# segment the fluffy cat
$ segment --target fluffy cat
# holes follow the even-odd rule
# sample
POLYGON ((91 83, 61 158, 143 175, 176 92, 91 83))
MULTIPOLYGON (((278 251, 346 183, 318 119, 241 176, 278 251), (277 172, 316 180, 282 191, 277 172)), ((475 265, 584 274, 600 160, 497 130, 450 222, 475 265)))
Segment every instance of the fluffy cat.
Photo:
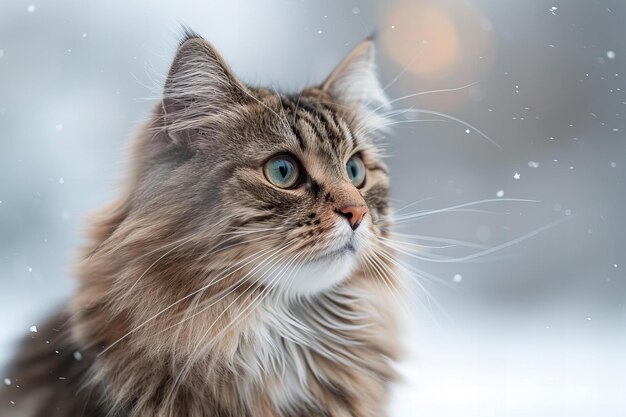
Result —
POLYGON ((72 300, 23 344, 6 375, 12 380, 1 395, 0 414, 37 417, 172 416, 199 417, 384 417, 400 347, 393 291, 399 291, 392 254, 379 248, 390 232, 389 177, 374 140, 381 121, 373 110, 388 105, 375 73, 373 41, 367 40, 358 45, 320 86, 307 87, 294 96, 246 85, 237 79, 213 47, 197 34, 187 32, 180 44, 165 83, 162 99, 134 140, 132 166, 120 196, 91 219, 89 242, 76 269, 80 284, 72 300))

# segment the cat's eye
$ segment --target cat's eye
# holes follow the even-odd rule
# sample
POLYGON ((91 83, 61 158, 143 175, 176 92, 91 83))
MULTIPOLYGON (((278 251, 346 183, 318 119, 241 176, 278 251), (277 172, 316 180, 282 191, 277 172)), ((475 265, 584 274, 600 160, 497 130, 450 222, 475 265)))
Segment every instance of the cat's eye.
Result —
POLYGON ((272 184, 280 188, 288 189, 294 186, 298 183, 300 176, 300 172, 298 164, 294 158, 288 155, 278 155, 273 157, 264 164, 264 173, 267 180, 272 184))
POLYGON ((349 179, 356 188, 363 186, 365 179, 366 171, 365 166, 362 160, 359 156, 355 155, 348 160, 346 167, 349 179))

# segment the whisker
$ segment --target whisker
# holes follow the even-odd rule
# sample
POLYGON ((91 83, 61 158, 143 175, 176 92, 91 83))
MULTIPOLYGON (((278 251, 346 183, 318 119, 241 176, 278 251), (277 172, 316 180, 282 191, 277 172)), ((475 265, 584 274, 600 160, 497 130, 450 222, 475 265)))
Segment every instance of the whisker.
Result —
POLYGON ((487 210, 475 209, 463 208, 465 209, 455 209, 452 208, 440 211, 436 210, 432 211, 423 210, 413 213, 401 216, 394 218, 394 223, 399 224, 406 223, 412 220, 423 217, 438 214, 463 213, 492 214, 490 215, 504 215, 505 213, 487 210))
POLYGON ((181 243, 175 246, 163 254, 152 263, 139 277, 133 284, 127 292, 131 292, 137 284, 148 272, 151 269, 160 261, 166 256, 186 243, 191 240, 196 236, 194 234, 187 239, 184 239, 181 243))
POLYGON ((421 260, 436 263, 450 263, 465 262, 476 259, 501 250, 524 241, 536 235, 574 218, 574 217, 569 217, 560 219, 551 223, 536 229, 519 237, 493 247, 481 251, 476 253, 464 256, 452 258, 442 259, 426 258, 404 250, 387 242, 381 241, 381 243, 389 247, 397 250, 408 256, 421 260))
POLYGON ((486 249, 490 247, 487 245, 464 241, 460 240, 436 237, 428 236, 424 235, 404 234, 405 233, 394 232, 394 235, 404 238, 409 239, 442 243, 457 246, 463 246, 471 248, 480 249, 486 249))
POLYGON ((394 220, 399 221, 404 221, 404 220, 427 216, 434 214, 442 213, 450 211, 482 204, 496 202, 526 202, 539 203, 540 200, 525 199, 505 198, 500 198, 496 199, 486 199, 460 204, 439 209, 430 210, 426 211, 421 211, 408 215, 400 216, 394 220))
MULTIPOLYGON (((268 288, 270 288, 275 281, 281 277, 283 272, 294 260, 298 258, 298 254, 288 264, 284 265, 278 275, 274 276, 272 280, 256 297, 253 301, 249 304, 226 326, 215 335, 213 337, 210 342, 205 342, 204 339, 208 334, 208 333, 219 320, 228 310, 233 305, 245 294, 247 293, 250 287, 240 294, 221 312, 204 333, 199 342, 194 348, 193 352, 197 351, 203 343, 210 345, 212 340, 215 340, 229 328, 236 323, 238 318, 242 316, 246 311, 251 310, 251 306, 259 305, 256 302, 268 288)), ((191 362, 188 361, 176 378, 174 384, 175 387, 186 373, 187 373, 191 366, 191 362)), ((250 298, 250 294, 247 295, 246 301, 250 298)), ((261 279, 260 276, 257 281, 261 279)))
POLYGON ((372 277, 377 278, 373 280, 375 281, 378 287, 379 281, 383 281, 382 282, 389 292, 389 293, 396 303, 397 304, 402 305, 406 313, 410 315, 411 313, 408 307, 407 300, 398 293, 400 292, 396 289, 395 291, 389 283, 387 278, 385 274, 381 271, 379 266, 374 263, 370 256, 366 256, 364 259, 366 267, 370 273, 372 277))
MULTIPOLYGON (((414 93, 396 98, 388 102, 390 105, 396 102, 411 98, 429 94, 446 92, 450 92, 459 91, 473 86, 479 83, 476 81, 463 86, 451 88, 432 90, 414 93)), ((380 106, 372 111, 376 112, 384 106, 380 106)))
POLYGON ((427 245, 410 242, 403 241, 386 238, 381 236, 378 238, 400 245, 405 245, 413 248, 422 249, 442 249, 455 248, 459 246, 457 245, 450 244, 446 245, 427 245))
POLYGON ((400 78, 405 74, 407 70, 411 67, 417 58, 421 55, 423 51, 420 50, 419 49, 409 61, 407 65, 389 82, 382 88, 384 92, 400 78))
MULTIPOLYGON (((429 304, 432 303, 436 307, 448 318, 449 317, 446 311, 443 307, 434 297, 428 290, 419 280, 415 278, 411 271, 406 268, 403 263, 391 256, 388 252, 381 248, 376 248, 375 250, 378 254, 378 255, 383 257, 399 268, 403 269, 403 270, 409 274, 406 275, 414 279, 412 281, 418 285, 421 291, 423 291, 429 304)), ((431 318, 439 327, 440 325, 436 319, 432 314, 432 311, 430 311, 431 318)), ((417 300, 421 300, 422 298, 413 293, 417 300)), ((389 272, 397 276, 393 270, 389 269, 389 272)))
MULTIPOLYGON (((169 310, 181 302, 189 298, 231 275, 255 260, 257 258, 250 260, 225 276, 220 277, 220 279, 212 281, 207 285, 202 287, 183 297, 160 311, 152 316, 141 324, 137 326, 125 334, 110 345, 106 347, 103 351, 98 354, 99 357, 116 345, 122 340, 141 328, 151 321, 158 317, 165 312, 169 310)), ((256 255, 258 259, 258 257, 265 255, 265 253, 260 254, 256 253, 245 258, 240 263, 256 255)), ((268 253, 272 250, 267 250, 268 253)))
MULTIPOLYGON (((280 255, 282 251, 294 245, 296 243, 286 244, 276 249, 268 256, 267 254, 263 254, 264 258, 260 263, 256 265, 241 278, 238 281, 237 285, 231 288, 224 294, 215 294, 220 297, 213 302, 213 298, 210 299, 211 303, 207 306, 203 307, 201 310, 171 326, 168 329, 179 325, 202 313, 220 301, 224 299, 246 283, 246 279, 252 275, 266 263, 280 255)), ((194 299, 194 302, 202 293, 198 293, 194 299)), ((257 278, 254 283, 258 282, 257 278)))
MULTIPOLYGON (((246 295, 253 286, 247 288, 232 301, 217 317, 207 329, 196 345, 192 350, 192 352, 197 352, 202 344, 205 343, 209 346, 211 345, 211 341, 215 339, 234 323, 233 320, 212 338, 210 342, 205 342, 204 340, 212 328, 227 311, 230 307, 236 303, 238 299, 245 295, 247 301, 250 297, 250 294, 246 295)), ((171 394, 175 393, 182 378, 190 369, 193 363, 192 359, 194 354, 190 354, 186 363, 178 374, 170 391, 171 394)), ((262 279, 265 275, 274 271, 276 265, 273 266, 258 277, 256 279, 253 284, 262 279)), ((262 293, 268 288, 269 288, 276 278, 276 275, 269 284, 260 292, 262 293)), ((252 305, 255 303, 254 302, 245 307, 243 311, 239 313, 238 317, 252 305)), ((292 241, 287 243, 293 243, 292 241)), ((283 269, 287 266, 285 265, 283 269)))
POLYGON ((432 122, 439 122, 446 123, 450 122, 448 120, 436 119, 417 119, 415 120, 403 120, 393 121, 385 124, 384 126, 387 127, 396 125, 401 124, 413 123, 432 122))
POLYGON ((406 109, 406 112, 410 112, 428 114, 445 118, 458 123, 477 132, 480 135, 494 145, 501 149, 503 147, 500 145, 486 134, 471 124, 457 117, 444 113, 432 110, 416 108, 412 109, 406 109))
POLYGON ((436 196, 429 196, 431 197, 426 197, 407 204, 400 208, 395 210, 396 215, 401 212, 411 207, 420 203, 428 201, 437 198, 436 196))

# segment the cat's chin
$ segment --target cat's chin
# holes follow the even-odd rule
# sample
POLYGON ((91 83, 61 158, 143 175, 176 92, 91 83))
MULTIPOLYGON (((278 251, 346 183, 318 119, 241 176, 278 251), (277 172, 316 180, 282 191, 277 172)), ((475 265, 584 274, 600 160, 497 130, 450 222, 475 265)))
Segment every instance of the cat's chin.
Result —
POLYGON ((264 283, 283 295, 289 297, 309 297, 331 289, 347 279, 357 264, 359 249, 354 234, 344 239, 338 239, 337 243, 323 252, 303 262, 282 262, 272 268, 273 271, 263 270, 261 279, 264 283))
POLYGON ((354 247, 345 246, 343 249, 335 250, 331 252, 306 263, 293 276, 291 286, 288 281, 282 289, 287 295, 298 296, 312 296, 332 288, 344 281, 350 274, 356 265, 357 259, 354 247))

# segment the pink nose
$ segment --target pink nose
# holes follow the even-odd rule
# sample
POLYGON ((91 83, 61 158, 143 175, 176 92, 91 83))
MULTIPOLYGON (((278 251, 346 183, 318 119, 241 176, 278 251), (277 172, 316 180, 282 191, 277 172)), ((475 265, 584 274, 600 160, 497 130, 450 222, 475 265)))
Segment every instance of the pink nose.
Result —
POLYGON ((353 230, 354 230, 358 227, 367 211, 367 206, 348 206, 338 210, 338 213, 346 218, 350 223, 353 230))

